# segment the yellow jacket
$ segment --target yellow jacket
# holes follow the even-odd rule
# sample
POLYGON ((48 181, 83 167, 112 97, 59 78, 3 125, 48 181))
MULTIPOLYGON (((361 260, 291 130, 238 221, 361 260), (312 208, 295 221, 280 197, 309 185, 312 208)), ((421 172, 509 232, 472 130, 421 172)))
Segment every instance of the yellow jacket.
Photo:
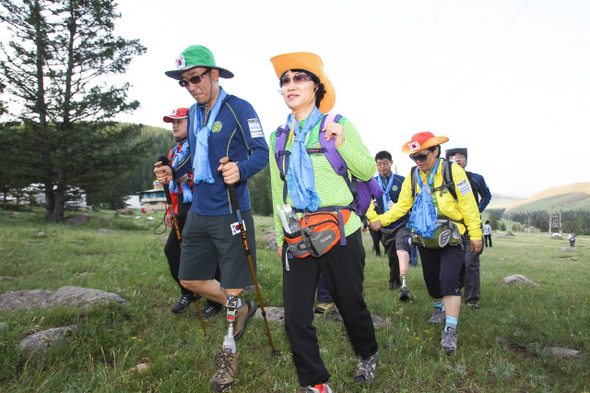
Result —
MULTIPOLYGON (((457 201, 455 201, 453 196, 445 187, 441 197, 440 190, 434 191, 437 199, 439 213, 449 218, 455 222, 463 235, 468 228, 471 240, 477 241, 482 239, 481 220, 479 210, 472 190, 464 170, 457 164, 451 164, 452 176, 457 197, 457 201)), ((396 221, 407 214, 412 207, 414 202, 412 193, 411 172, 403 182, 402 189, 399 196, 398 202, 392 206, 385 214, 377 215, 371 205, 366 215, 369 221, 372 222, 379 220, 384 227, 396 221)), ((434 188, 440 187, 443 183, 442 168, 443 170, 442 159, 440 159, 437 171, 434 177, 434 188)), ((419 173, 425 185, 427 181, 426 173, 422 171, 419 173)), ((416 184, 416 195, 420 192, 421 188, 417 181, 416 184)))

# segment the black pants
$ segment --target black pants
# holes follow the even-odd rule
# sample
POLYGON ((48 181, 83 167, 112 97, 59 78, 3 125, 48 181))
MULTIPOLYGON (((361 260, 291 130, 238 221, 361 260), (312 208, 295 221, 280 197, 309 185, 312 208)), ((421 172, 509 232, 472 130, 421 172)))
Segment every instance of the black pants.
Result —
POLYGON ((372 238, 373 244, 373 248, 377 256, 380 256, 381 254, 380 242, 382 237, 382 234, 380 230, 376 231, 374 231, 369 228, 369 231, 372 238))
MULTIPOLYGON (((179 272, 181 249, 181 244, 177 236, 176 229, 173 227, 170 232, 164 251, 167 258, 172 277, 179 285, 182 294, 191 295, 192 293, 190 290, 183 288, 178 277, 179 272)), ((179 233, 182 233, 185 224, 188 211, 191 209, 191 203, 182 203, 178 205, 178 214, 175 216, 179 227, 179 233)))
POLYGON ((320 258, 307 257, 303 259, 292 258, 288 260, 289 270, 283 265, 283 291, 285 315, 285 331, 290 342, 299 382, 301 386, 313 385, 326 382, 330 376, 321 358, 316 330, 312 323, 314 318, 313 306, 315 293, 320 273, 321 272, 328 288, 341 315, 355 353, 365 359, 373 355, 378 348, 371 316, 362 296, 364 276, 365 255, 360 229, 346 238, 347 246, 342 247, 338 245, 320 258))
POLYGON ((423 275, 430 298, 438 299, 447 296, 461 296, 461 288, 460 275, 463 264, 463 260, 464 254, 461 245, 455 246, 447 246, 443 249, 435 250, 427 249, 421 246, 418 247, 422 264, 423 275))
POLYGON ((484 235, 485 245, 485 247, 488 247, 488 241, 489 243, 489 247, 492 247, 492 235, 484 235))

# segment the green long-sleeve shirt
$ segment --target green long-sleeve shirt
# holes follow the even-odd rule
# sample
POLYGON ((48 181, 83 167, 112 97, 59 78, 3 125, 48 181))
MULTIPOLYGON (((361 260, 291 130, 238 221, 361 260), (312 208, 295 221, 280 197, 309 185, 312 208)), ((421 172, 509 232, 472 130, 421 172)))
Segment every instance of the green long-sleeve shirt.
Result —
MULTIPOLYGON (((342 176, 338 176, 323 153, 312 153, 310 156, 313 164, 315 180, 315 188, 321 201, 320 207, 333 206, 347 206, 352 202, 353 198, 346 182, 342 176)), ((337 149, 347 164, 349 173, 363 181, 370 181, 376 170, 375 161, 363 143, 358 132, 352 123, 342 116, 338 122, 344 126, 344 142, 337 149)), ((283 205, 283 191, 284 183, 280 177, 280 172, 274 154, 276 131, 270 135, 270 167, 273 207, 277 246, 282 246, 284 238, 282 224, 278 214, 277 205, 283 205)), ((307 148, 320 148, 319 137, 321 118, 310 132, 306 144, 307 148)), ((352 214, 345 227, 346 237, 363 226, 360 219, 356 214, 352 214)), ((287 195, 287 203, 293 206, 289 195, 287 195)), ((300 123, 300 129, 303 129, 306 119, 300 123)))

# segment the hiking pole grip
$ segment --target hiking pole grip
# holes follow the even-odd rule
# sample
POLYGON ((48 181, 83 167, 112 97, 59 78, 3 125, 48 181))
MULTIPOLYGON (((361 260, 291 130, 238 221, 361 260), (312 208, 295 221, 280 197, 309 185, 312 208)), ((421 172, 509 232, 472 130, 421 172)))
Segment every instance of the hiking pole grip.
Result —
MULTIPOLYGON (((171 196, 170 198, 169 188, 168 184, 162 184, 164 188, 165 192, 166 200, 167 200, 167 204, 171 206, 172 205, 171 196)), ((156 162, 154 165, 155 168, 159 168, 163 166, 164 164, 162 157, 166 158, 163 155, 161 158, 160 156, 160 161, 156 162)), ((168 165, 168 164, 169 163, 165 164, 168 165)))

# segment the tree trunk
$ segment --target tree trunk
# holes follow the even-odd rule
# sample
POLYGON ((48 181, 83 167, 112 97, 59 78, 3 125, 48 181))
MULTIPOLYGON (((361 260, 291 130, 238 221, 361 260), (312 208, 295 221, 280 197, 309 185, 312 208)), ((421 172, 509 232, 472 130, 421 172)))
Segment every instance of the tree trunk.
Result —
POLYGON ((46 222, 55 223, 63 223, 65 219, 65 191, 57 189, 54 193, 54 199, 53 203, 52 214, 46 217, 46 222))

